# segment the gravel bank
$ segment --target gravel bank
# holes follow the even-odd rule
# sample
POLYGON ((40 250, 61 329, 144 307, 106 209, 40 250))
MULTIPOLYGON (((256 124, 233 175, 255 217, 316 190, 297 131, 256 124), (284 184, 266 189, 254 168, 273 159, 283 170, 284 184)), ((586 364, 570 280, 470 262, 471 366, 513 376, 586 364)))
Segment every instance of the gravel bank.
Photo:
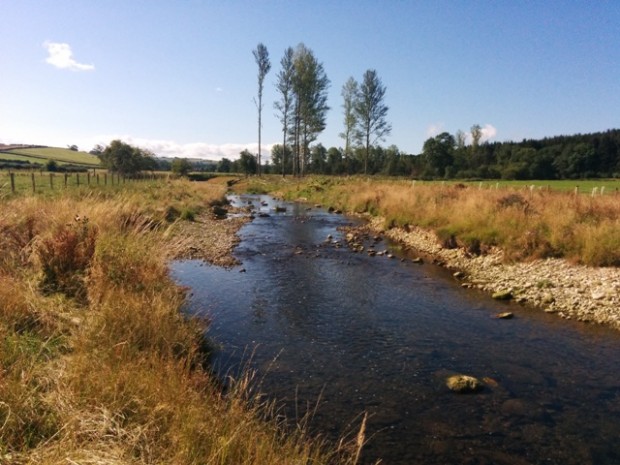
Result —
POLYGON ((249 217, 237 217, 221 219, 209 212, 200 215, 193 221, 180 221, 176 223, 170 234, 170 254, 172 259, 200 259, 219 266, 230 267, 239 264, 231 253, 239 241, 237 233, 244 224, 249 221, 249 217))
POLYGON ((462 248, 448 249, 441 246, 434 233, 418 228, 411 228, 407 231, 401 228, 384 230, 384 218, 372 218, 367 226, 373 231, 382 233, 387 237, 423 254, 430 255, 445 266, 457 272, 463 287, 480 289, 499 297, 504 296, 558 315, 564 318, 607 325, 620 330, 620 268, 595 268, 571 264, 564 259, 547 259, 521 263, 504 263, 502 251, 498 249, 492 249, 486 255, 472 256, 462 248))

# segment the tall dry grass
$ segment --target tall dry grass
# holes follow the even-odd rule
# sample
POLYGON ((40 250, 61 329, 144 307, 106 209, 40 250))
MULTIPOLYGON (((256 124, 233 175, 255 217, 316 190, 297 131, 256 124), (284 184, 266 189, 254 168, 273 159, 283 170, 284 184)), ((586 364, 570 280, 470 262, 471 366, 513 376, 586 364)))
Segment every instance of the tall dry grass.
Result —
POLYGON ((410 181, 361 178, 328 178, 324 177, 282 182, 273 177, 267 189, 287 198, 301 198, 350 211, 376 215, 386 218, 385 228, 417 226, 434 230, 446 246, 464 245, 473 253, 484 252, 485 247, 494 246, 502 247, 508 260, 524 260, 548 257, 562 257, 574 262, 594 266, 620 266, 620 202, 617 195, 601 195, 593 196, 545 189, 513 188, 493 189, 459 185, 427 184, 423 185, 410 181))
POLYGON ((250 377, 239 381, 225 395, 206 370, 203 335, 205 322, 185 319, 179 314, 185 295, 167 276, 166 255, 169 233, 186 209, 196 211, 222 201, 226 184, 196 184, 178 182, 108 193, 74 192, 52 197, 23 197, 2 203, 0 218, 0 463, 212 464, 355 464, 363 438, 331 447, 267 418, 276 418, 273 405, 256 396, 249 398, 250 377))

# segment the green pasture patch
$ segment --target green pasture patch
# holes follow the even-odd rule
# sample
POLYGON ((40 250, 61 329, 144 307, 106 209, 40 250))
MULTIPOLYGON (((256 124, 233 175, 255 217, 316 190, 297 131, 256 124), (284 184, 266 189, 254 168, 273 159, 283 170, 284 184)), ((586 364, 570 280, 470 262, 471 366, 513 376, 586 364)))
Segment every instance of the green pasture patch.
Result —
MULTIPOLYGON (((461 183, 473 187, 477 187, 487 189, 506 189, 510 188, 517 189, 546 189, 564 191, 575 191, 576 188, 579 193, 593 194, 592 193, 598 194, 602 193, 609 194, 620 192, 620 179, 576 179, 570 180, 503 180, 468 181, 461 183)), ((451 181, 450 185, 459 184, 459 181, 451 181)))
POLYGON ((54 160, 61 164, 73 164, 84 165, 92 167, 96 167, 100 166, 100 159, 96 156, 85 152, 73 151, 68 149, 58 148, 46 147, 44 148, 33 148, 15 149, 0 153, 3 159, 14 159, 29 160, 32 162, 44 163, 48 160, 54 160), (16 158, 4 158, 12 155, 16 158))

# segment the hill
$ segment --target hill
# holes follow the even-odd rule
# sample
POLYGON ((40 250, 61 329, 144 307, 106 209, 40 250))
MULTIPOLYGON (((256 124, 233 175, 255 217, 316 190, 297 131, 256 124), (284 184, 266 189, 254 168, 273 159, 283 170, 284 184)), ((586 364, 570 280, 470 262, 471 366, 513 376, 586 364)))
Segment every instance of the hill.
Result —
POLYGON ((70 165, 88 168, 95 168, 100 166, 100 161, 97 156, 81 151, 76 151, 66 148, 62 148, 35 146, 14 146, 0 146, 0 162, 4 160, 16 162, 21 165, 30 166, 44 165, 50 160, 54 160, 60 165, 70 165))

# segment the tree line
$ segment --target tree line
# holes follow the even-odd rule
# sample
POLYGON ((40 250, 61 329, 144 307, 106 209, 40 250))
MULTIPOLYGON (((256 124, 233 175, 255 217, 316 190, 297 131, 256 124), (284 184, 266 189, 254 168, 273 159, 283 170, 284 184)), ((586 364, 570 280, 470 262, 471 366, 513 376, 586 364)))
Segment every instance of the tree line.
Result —
POLYGON ((519 180, 538 179, 543 180, 612 177, 620 177, 620 129, 613 129, 597 133, 550 137, 537 140, 525 139, 520 142, 506 142, 480 143, 474 136, 479 127, 475 124, 472 128, 472 143, 466 146, 461 131, 455 136, 445 132, 427 140, 424 144, 422 154, 417 158, 410 174, 414 177, 440 179, 450 178, 469 179, 473 178, 486 179, 515 179, 519 180))
MULTIPOLYGON (((410 154, 402 152, 394 144, 385 148, 376 144, 369 147, 359 146, 325 148, 320 142, 310 146, 304 164, 304 173, 341 175, 366 174, 372 175, 403 176, 419 179, 534 179, 542 180, 608 177, 620 178, 620 128, 597 133, 550 137, 542 139, 527 139, 520 142, 481 142, 478 134, 479 126, 474 125, 468 138, 461 130, 454 135, 445 132, 426 140, 421 154, 410 154)), ((185 176, 189 171, 252 174, 257 172, 257 158, 245 149, 235 161, 225 158, 219 161, 176 159, 171 160, 157 158, 151 153, 118 141, 112 141, 108 147, 97 147, 90 152, 100 156, 103 167, 127 176, 146 170, 170 171, 185 176)), ((262 164, 262 173, 282 174, 294 172, 295 157, 292 145, 277 144, 272 147, 270 160, 262 164)))

